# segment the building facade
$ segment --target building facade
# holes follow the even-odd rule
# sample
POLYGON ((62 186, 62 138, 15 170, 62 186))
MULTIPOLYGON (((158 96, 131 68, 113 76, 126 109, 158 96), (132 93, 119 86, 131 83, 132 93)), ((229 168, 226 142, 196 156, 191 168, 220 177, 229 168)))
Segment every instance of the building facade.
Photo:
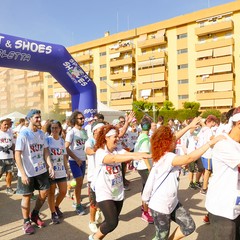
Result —
MULTIPOLYGON (((214 108, 223 111, 240 104, 240 80, 240 68, 236 67, 240 65, 240 5, 238 0, 230 3, 188 14, 116 34, 105 33, 105 37, 70 47, 67 49, 73 57, 94 81, 97 87, 97 97, 102 103, 119 110, 131 110, 133 100, 144 100, 161 106, 165 100, 171 101, 177 109, 182 108, 182 104, 187 101, 198 101, 202 109, 214 108)), ((57 105, 62 112, 71 110, 71 100, 69 95, 56 80, 46 73, 38 73, 39 81, 42 81, 43 97, 39 98, 44 100, 43 107, 45 111, 50 111, 57 105)), ((6 86, 6 80, 2 80, 6 74, 1 71, 0 76, 1 85, 6 86)), ((27 85, 32 77, 28 78, 28 74, 24 74, 23 80, 27 85)), ((30 89, 25 93, 31 93, 30 89)), ((29 96, 24 94, 24 98, 29 96)), ((5 70, 9 72, 14 70, 5 70)))

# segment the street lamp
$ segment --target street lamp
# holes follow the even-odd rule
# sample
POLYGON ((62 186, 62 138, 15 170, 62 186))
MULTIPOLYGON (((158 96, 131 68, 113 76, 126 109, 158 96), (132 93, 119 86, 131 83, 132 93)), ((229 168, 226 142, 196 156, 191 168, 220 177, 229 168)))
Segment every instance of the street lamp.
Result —
POLYGON ((155 98, 154 85, 154 76, 153 78, 154 74, 153 61, 155 59, 154 56, 150 56, 149 58, 152 69, 151 79, 153 87, 152 86, 153 96, 152 106, 153 112, 153 119, 155 123, 155 110, 156 112, 155 105, 155 101, 154 103, 155 98))

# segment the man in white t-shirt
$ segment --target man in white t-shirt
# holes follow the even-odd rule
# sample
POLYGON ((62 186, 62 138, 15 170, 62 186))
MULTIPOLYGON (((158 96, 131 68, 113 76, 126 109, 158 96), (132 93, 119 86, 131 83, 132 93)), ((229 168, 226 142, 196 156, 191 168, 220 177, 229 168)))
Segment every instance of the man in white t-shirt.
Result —
POLYGON ((75 198, 76 204, 76 211, 78 215, 83 215, 85 214, 85 210, 81 204, 81 193, 86 167, 86 154, 84 150, 85 148, 85 143, 88 139, 87 134, 83 127, 85 118, 84 119, 84 115, 80 112, 76 110, 72 114, 69 119, 73 128, 68 132, 66 136, 65 143, 66 149, 69 156, 69 163, 73 176, 76 180, 76 185, 74 191, 75 198))
POLYGON ((233 112, 235 113, 232 118, 233 125, 229 134, 225 133, 226 139, 219 142, 214 146, 212 153, 212 161, 214 173, 209 182, 209 184, 206 199, 206 208, 209 212, 209 216, 214 235, 214 240, 227 239, 240 239, 240 156, 240 106, 233 112))
POLYGON ((33 109, 26 115, 30 122, 29 127, 21 131, 18 137, 16 142, 15 153, 15 158, 18 169, 18 174, 17 193, 22 195, 22 200, 21 205, 22 213, 24 221, 23 229, 25 234, 32 234, 35 232, 34 228, 31 224, 32 221, 40 228, 46 226, 39 216, 39 211, 44 203, 46 199, 50 185, 49 181, 49 177, 54 178, 54 172, 49 153, 44 133, 38 128, 41 126, 41 114, 40 110, 33 109), (30 200, 34 190, 39 190, 39 194, 34 208, 30 215, 30 200))

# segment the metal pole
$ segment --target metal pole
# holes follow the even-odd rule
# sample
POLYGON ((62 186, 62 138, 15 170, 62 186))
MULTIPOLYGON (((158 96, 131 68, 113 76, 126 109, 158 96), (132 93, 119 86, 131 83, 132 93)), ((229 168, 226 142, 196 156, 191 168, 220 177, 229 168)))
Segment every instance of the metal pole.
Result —
POLYGON ((154 60, 154 56, 153 56, 149 57, 149 59, 151 64, 152 70, 151 78, 153 89, 152 87, 153 93, 153 99, 152 104, 153 108, 152 106, 153 112, 153 119, 155 123, 155 101, 154 103, 155 98, 154 85, 154 80, 153 76, 154 72, 153 64, 152 60, 154 60))

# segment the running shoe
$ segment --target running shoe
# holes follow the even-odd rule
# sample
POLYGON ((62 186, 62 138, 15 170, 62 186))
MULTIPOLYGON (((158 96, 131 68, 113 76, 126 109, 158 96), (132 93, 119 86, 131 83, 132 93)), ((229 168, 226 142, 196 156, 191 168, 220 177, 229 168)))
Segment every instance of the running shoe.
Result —
POLYGON ((35 223, 39 228, 45 227, 45 223, 43 222, 39 216, 39 215, 32 216, 32 213, 30 216, 31 221, 35 223))
POLYGON ((207 193, 207 189, 202 189, 201 188, 200 193, 205 196, 207 193))
POLYGON ((195 182, 194 184, 196 188, 202 189, 200 188, 202 188, 202 184, 199 182, 195 182))
POLYGON ((23 229, 24 233, 29 235, 34 233, 35 231, 34 227, 32 226, 30 221, 27 221, 27 222, 23 224, 23 229))
POLYGON ((196 187, 194 183, 192 182, 190 182, 189 187, 191 189, 197 190, 196 189, 196 187))
POLYGON ((59 207, 55 206, 55 209, 57 214, 59 218, 62 218, 63 217, 63 213, 60 211, 59 207))
POLYGON ((147 212, 143 212, 142 215, 141 219, 144 221, 149 222, 147 223, 152 224, 154 221, 152 216, 149 216, 151 215, 147 212))
POLYGON ((83 204, 78 204, 76 207, 76 211, 78 215, 84 215, 85 213, 85 211, 82 205, 83 204))
POLYGON ((6 190, 7 195, 12 195, 16 193, 17 192, 10 187, 7 187, 6 190))
POLYGON ((59 219, 59 215, 58 217, 57 213, 53 213, 55 214, 52 214, 52 218, 51 219, 53 224, 59 224, 60 223, 59 219))

